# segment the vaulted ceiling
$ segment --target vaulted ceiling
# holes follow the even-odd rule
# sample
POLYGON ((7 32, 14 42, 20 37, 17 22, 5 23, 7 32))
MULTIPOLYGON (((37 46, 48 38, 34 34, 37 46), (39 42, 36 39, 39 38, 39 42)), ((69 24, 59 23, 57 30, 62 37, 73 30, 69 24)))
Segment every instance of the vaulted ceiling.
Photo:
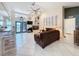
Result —
MULTIPOLYGON (((8 10, 14 9, 16 12, 20 12, 26 14, 28 14, 30 9, 31 5, 33 2, 5 2, 1 3, 3 4, 2 6, 0 2, 0 10, 4 10, 6 8, 8 10), (4 8, 3 6, 4 4, 4 8)), ((45 9, 51 7, 60 6, 64 6, 62 7, 67 8, 72 7, 79 6, 79 2, 37 2, 35 3, 39 5, 41 9, 45 9)))

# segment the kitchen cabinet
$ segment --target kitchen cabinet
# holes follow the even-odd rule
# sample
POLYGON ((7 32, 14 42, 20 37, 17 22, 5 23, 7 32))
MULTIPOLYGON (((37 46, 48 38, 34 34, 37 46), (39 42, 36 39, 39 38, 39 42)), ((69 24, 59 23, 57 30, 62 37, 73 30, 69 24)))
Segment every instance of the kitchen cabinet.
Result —
POLYGON ((14 35, 8 35, 4 36, 0 36, 0 55, 3 56, 9 56, 12 55, 10 56, 16 55, 16 40, 14 35))

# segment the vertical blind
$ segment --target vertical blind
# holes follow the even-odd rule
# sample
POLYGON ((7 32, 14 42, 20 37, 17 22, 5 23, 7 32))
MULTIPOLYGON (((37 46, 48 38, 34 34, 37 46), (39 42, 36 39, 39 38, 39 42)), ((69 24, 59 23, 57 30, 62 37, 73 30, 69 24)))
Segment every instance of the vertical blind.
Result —
POLYGON ((43 22, 45 27, 52 27, 57 25, 57 16, 48 16, 50 17, 45 17, 43 22))

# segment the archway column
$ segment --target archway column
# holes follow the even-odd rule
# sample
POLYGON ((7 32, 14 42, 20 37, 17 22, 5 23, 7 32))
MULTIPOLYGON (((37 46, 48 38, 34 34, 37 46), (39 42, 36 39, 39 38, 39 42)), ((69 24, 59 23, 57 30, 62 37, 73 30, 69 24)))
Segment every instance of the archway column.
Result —
POLYGON ((15 32, 15 11, 13 10, 11 10, 10 13, 11 25, 11 29, 14 34, 15 32))

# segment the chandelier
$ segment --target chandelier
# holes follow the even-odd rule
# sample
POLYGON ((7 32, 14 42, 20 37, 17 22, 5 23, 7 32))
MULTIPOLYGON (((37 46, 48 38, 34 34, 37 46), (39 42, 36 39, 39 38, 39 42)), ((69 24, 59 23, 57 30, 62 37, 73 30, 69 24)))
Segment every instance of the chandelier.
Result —
POLYGON ((39 25, 39 21, 41 13, 41 9, 40 9, 39 5, 34 2, 31 4, 31 6, 30 10, 31 8, 30 18, 29 16, 30 20, 33 20, 35 25, 39 25))
POLYGON ((41 11, 40 10, 39 4, 38 6, 35 2, 33 4, 32 2, 32 6, 31 9, 35 12, 41 11))
POLYGON ((39 5, 34 2, 33 2, 31 7, 32 13, 31 14, 38 16, 40 16, 41 12, 39 5))

